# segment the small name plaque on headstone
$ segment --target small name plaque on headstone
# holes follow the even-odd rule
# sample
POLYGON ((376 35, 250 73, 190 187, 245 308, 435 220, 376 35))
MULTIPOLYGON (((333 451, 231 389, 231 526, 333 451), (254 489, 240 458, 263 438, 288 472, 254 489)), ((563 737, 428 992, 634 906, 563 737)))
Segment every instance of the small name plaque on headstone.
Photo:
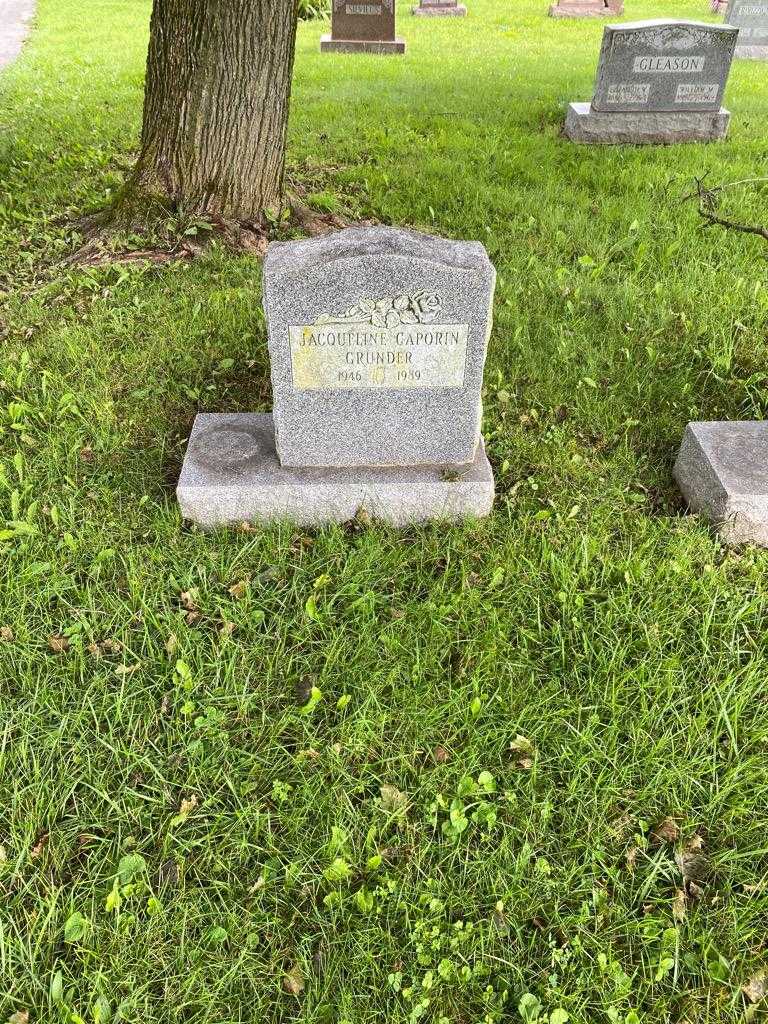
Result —
POLYGON ((469 328, 467 324, 426 324, 414 326, 408 323, 377 327, 331 321, 325 324, 289 327, 289 342, 293 384, 297 391, 366 388, 459 388, 463 386, 469 328))
POLYGON ((735 45, 735 34, 730 27, 696 22, 647 21, 606 27, 604 35, 592 108, 597 111, 719 111, 735 45))

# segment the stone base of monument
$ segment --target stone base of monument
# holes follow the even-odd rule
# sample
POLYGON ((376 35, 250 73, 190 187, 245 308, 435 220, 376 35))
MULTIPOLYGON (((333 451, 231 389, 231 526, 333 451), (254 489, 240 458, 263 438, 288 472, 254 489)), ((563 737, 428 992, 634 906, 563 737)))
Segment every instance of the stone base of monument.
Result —
POLYGON ((392 40, 367 40, 357 39, 351 40, 335 39, 329 34, 321 36, 320 52, 365 53, 380 54, 404 54, 406 50, 405 40, 399 37, 392 40))
POLYGON ((438 17, 453 16, 463 17, 467 15, 467 9, 465 5, 461 4, 434 4, 420 5, 412 7, 412 14, 416 16, 438 17))
POLYGON ((184 517, 207 529, 247 522, 290 521, 309 526, 353 520, 362 508, 371 517, 398 526, 434 519, 451 521, 489 515, 494 499, 493 475, 481 440, 474 463, 468 466, 439 467, 435 466, 321 468, 286 468, 279 463, 276 452, 273 420, 270 414, 235 413, 231 414, 200 413, 195 419, 176 493, 184 517))
POLYGON ((601 6, 597 4, 587 5, 582 2, 569 3, 568 0, 554 3, 549 9, 549 16, 555 18, 595 18, 613 16, 621 16, 624 12, 623 4, 614 5, 610 7, 601 6))
POLYGON ((565 127, 565 136, 575 143, 598 144, 668 145, 691 142, 711 142, 726 139, 731 113, 722 107, 719 111, 637 112, 595 111, 589 102, 569 104, 565 127))
POLYGON ((709 422, 692 422, 687 425, 673 474, 691 510, 702 513, 713 523, 724 542, 728 544, 753 543, 768 547, 768 421, 713 421, 709 422))
POLYGON ((768 60, 768 46, 759 46, 737 45, 734 54, 735 58, 755 60, 768 60))

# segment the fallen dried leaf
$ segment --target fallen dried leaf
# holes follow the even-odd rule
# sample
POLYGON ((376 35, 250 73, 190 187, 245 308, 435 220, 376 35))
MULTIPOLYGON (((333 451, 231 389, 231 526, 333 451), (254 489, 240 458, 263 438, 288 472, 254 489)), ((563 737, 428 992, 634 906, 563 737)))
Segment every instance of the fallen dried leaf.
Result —
POLYGON ((439 745, 434 748, 433 757, 437 764, 444 764, 448 762, 450 758, 450 754, 446 748, 440 745, 439 745))
POLYGON ((140 667, 140 663, 136 663, 129 666, 124 664, 115 668, 115 675, 124 678, 136 672, 140 667))
POLYGON ((96 659, 100 659, 102 656, 102 649, 98 643, 93 642, 88 645, 87 649, 89 654, 96 659))
POLYGON ((249 586, 249 580, 245 579, 234 584, 233 586, 229 587, 229 592, 231 596, 237 600, 240 600, 245 597, 248 592, 249 586))
POLYGON ((48 842, 49 836, 46 832, 40 836, 30 852, 30 857, 34 859, 40 856, 48 842))
POLYGON ((289 994, 296 996, 300 995, 303 991, 305 987, 304 978, 298 966, 294 966, 283 978, 283 988, 289 994))
POLYGON ((180 805, 179 812, 180 815, 189 815, 198 805, 199 801, 197 795, 192 795, 190 798, 182 800, 180 805))
POLYGON ((535 752, 535 747, 532 741, 526 737, 518 733, 515 740, 510 743, 510 751, 518 755, 527 755, 532 756, 535 752))
POLYGON ((57 634, 49 637, 48 642, 50 649, 55 653, 63 653, 67 651, 69 647, 69 639, 62 635, 57 634))
POLYGON ((676 923, 682 923, 685 919, 687 915, 687 906, 688 898, 684 889, 678 889, 672 902, 672 910, 673 918, 676 923))
POLYGON ((29 1020, 29 1012, 26 1010, 21 1010, 13 1013, 8 1019, 7 1024, 28 1024, 29 1020))
POLYGON ((651 835, 652 840, 659 844, 664 843, 674 843, 679 839, 680 831, 675 819, 671 817, 667 817, 662 821, 652 830, 651 835))
POLYGON ((625 859, 627 868, 630 873, 634 873, 637 859, 639 852, 639 847, 633 846, 628 848, 625 854, 625 859))
POLYGON ((683 878, 689 897, 698 898, 703 892, 703 885, 711 875, 711 867, 708 856, 703 852, 703 837, 696 835, 688 842, 683 849, 676 851, 674 857, 677 866, 683 878))
POLYGON ((394 786, 389 784, 383 784, 380 788, 381 800, 382 808, 389 813, 402 813, 407 810, 409 803, 408 795, 394 786))
POLYGON ((94 459, 94 451, 89 445, 80 449, 79 456, 82 462, 89 464, 93 463, 94 459))
POLYGON ((178 639, 175 633, 171 633, 166 641, 165 647, 166 652, 170 655, 174 654, 178 646, 178 639))
POLYGON ((742 986, 742 990, 752 1003, 756 1003, 762 1000, 768 993, 768 976, 765 971, 761 971, 749 980, 746 984, 742 986))
POLYGON ((14 639, 14 634, 12 628, 8 626, 0 627, 0 640, 7 642, 12 642, 14 639))
POLYGON ((229 621, 224 621, 219 630, 220 636, 225 637, 231 636, 234 631, 236 627, 236 623, 229 621))
POLYGON ((180 600, 183 608, 190 612, 194 612, 198 610, 198 606, 197 601, 199 597, 199 592, 197 588, 193 588, 187 591, 182 591, 180 595, 180 600))

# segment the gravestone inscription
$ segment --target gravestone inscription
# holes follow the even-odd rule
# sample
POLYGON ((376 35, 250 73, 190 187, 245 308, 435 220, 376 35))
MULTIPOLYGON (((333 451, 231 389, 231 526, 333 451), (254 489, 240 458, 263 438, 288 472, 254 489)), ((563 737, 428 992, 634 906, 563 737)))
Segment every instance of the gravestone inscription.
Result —
POLYGON ((565 134, 573 141, 603 143, 666 143, 714 140, 725 137, 730 116, 721 104, 734 52, 737 30, 729 26, 695 22, 657 20, 605 26, 594 94, 591 104, 579 103, 569 105, 565 134))
POLYGON ((452 241, 392 228, 349 229, 320 239, 271 243, 264 263, 264 296, 274 404, 273 415, 200 414, 195 423, 177 492, 184 515, 206 526, 245 520, 293 519, 305 523, 349 520, 362 505, 369 514, 399 524, 425 519, 488 514, 493 500, 493 479, 480 434, 482 376, 490 328, 495 272, 481 243, 452 241))
POLYGON ((739 31, 735 53, 736 58, 759 59, 768 60, 768 0, 730 0, 725 17, 727 23, 737 27, 739 31))
POLYGON ((321 52, 363 52, 385 54, 405 52, 405 41, 395 36, 395 0, 332 0, 332 21, 331 34, 321 36, 321 52))
POLYGON ((623 0, 556 0, 549 9, 549 16, 557 18, 582 18, 616 16, 623 14, 624 8, 623 0))

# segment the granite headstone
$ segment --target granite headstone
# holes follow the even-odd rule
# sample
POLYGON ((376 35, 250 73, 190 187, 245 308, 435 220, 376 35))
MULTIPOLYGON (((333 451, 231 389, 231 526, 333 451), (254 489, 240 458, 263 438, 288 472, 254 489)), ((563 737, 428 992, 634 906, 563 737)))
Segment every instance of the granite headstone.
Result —
POLYGON ((730 117, 721 104, 734 52, 737 30, 730 26, 686 21, 655 20, 605 26, 594 94, 591 104, 575 103, 570 105, 566 122, 566 134, 572 141, 600 143, 667 143, 717 140, 725 137, 730 117))
POLYGON ((362 52, 382 54, 405 53, 405 41, 395 35, 395 0, 332 0, 331 34, 321 36, 321 52, 362 52))
POLYGON ((270 244, 264 264, 264 297, 274 401, 273 414, 199 414, 195 422, 177 491, 184 515, 206 527, 235 522, 286 518, 309 524, 351 519, 361 506, 370 514, 398 525, 425 519, 488 514, 493 500, 493 478, 480 434, 482 376, 491 324, 495 272, 481 243, 446 240, 390 227, 349 229, 323 238, 270 244))
POLYGON ((557 18, 588 18, 612 16, 620 16, 624 10, 623 0, 556 0, 549 9, 549 16, 557 18))
POLYGON ((702 514, 712 522, 726 544, 754 543, 768 547, 768 421, 711 421, 688 423, 673 473, 691 510, 702 514))
POLYGON ((727 23, 737 27, 739 31, 735 53, 736 58, 758 59, 763 60, 768 59, 768 0, 730 0, 725 17, 727 23))
POLYGON ((451 17, 462 16, 466 16, 467 12, 466 6, 458 2, 458 0, 419 0, 419 4, 412 8, 412 14, 418 16, 436 17, 447 16, 451 17))

